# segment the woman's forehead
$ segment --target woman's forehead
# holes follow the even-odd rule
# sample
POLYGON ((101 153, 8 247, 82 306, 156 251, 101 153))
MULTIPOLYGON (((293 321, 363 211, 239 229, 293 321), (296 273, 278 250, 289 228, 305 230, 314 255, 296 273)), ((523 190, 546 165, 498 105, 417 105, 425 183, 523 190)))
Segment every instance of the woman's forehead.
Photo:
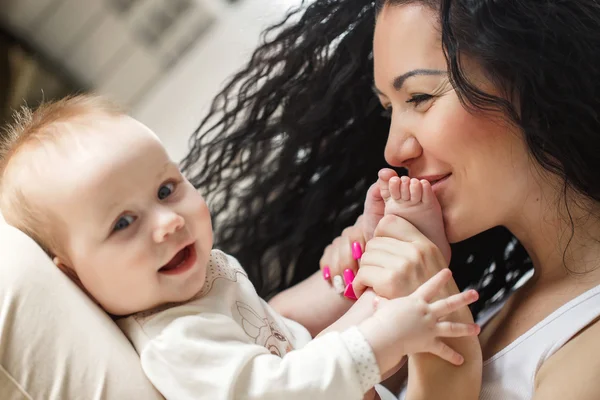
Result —
MULTIPOLYGON (((374 37, 373 49, 376 74, 376 79, 386 77, 388 81, 391 76, 402 75, 413 70, 424 69, 446 70, 446 64, 441 45, 435 13, 429 9, 420 5, 410 4, 402 6, 384 8, 377 20, 374 37)), ((376 82, 381 85, 389 85, 391 82, 376 82)))

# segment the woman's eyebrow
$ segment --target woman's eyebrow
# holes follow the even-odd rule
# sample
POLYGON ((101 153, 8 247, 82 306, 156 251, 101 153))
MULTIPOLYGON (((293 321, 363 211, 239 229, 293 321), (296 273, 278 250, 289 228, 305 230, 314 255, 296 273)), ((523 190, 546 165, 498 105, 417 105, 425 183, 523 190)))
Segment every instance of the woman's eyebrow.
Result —
MULTIPOLYGON (((392 85, 396 91, 400 90, 407 79, 416 76, 422 75, 426 76, 439 75, 446 75, 447 71, 442 70, 426 69, 415 69, 404 74, 397 76, 393 81, 392 85)), ((379 96, 386 95, 378 89, 373 82, 372 89, 375 95, 379 96)))
POLYGON ((446 75, 447 71, 440 70, 426 69, 416 69, 396 77, 393 81, 393 86, 396 91, 400 90, 406 80, 411 77, 422 75, 430 76, 433 75, 446 75))

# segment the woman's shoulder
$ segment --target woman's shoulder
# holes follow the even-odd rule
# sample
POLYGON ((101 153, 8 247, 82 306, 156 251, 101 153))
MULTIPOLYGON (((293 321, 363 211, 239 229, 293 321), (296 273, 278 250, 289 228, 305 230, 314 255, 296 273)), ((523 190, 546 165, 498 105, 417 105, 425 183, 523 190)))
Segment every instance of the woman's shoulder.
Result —
POLYGON ((598 371, 600 371, 600 316, 575 335, 545 362, 541 366, 536 376, 535 383, 534 400, 545 399, 555 399, 576 398, 582 400, 600 399, 600 379, 598 379, 598 371))

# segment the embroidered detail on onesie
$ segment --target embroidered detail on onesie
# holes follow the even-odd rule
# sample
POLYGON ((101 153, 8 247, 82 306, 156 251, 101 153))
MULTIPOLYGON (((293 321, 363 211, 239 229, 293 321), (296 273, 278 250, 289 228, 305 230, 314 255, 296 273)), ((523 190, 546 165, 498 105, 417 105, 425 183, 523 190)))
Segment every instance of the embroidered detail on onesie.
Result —
POLYGON ((213 250, 207 267, 206 274, 205 283, 202 289, 194 298, 199 298, 208 294, 212 288, 214 283, 217 279, 222 278, 233 282, 237 282, 237 275, 239 274, 247 278, 247 274, 241 267, 230 262, 226 254, 218 250, 213 250))
POLYGON ((242 302, 238 301, 236 303, 237 309, 241 317, 242 327, 246 334, 257 344, 266 348, 270 353, 281 357, 293 349, 289 341, 282 332, 282 331, 275 321, 271 319, 268 315, 264 318, 262 317, 248 305, 242 302))

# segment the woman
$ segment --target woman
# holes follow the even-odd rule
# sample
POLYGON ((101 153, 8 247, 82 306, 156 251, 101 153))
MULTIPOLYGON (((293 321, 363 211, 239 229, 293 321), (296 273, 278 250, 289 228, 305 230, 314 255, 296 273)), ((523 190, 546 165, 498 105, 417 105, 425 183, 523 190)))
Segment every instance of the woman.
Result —
MULTIPOLYGON (((561 2, 381 0, 367 4, 362 0, 315 1, 295 22, 282 25, 280 32, 259 48, 248 65, 217 98, 212 112, 197 131, 195 145, 183 166, 196 185, 212 192, 222 203, 216 211, 220 246, 242 258, 263 295, 277 292, 311 275, 331 238, 357 219, 366 190, 384 161, 412 176, 445 175, 436 192, 441 203, 448 240, 454 244, 452 263, 458 287, 479 286, 482 301, 474 313, 509 294, 522 276, 533 266, 534 276, 514 292, 484 328, 477 351, 465 341, 466 368, 450 369, 429 357, 411 357, 407 398, 472 398, 479 393, 479 378, 483 374, 480 399, 597 399, 600 391, 594 372, 600 367, 599 323, 600 247, 600 156, 600 97, 600 4, 596 1, 561 2), (244 185, 246 179, 255 179, 255 185, 244 185), (380 102, 389 117, 381 116, 380 102)), ((402 296, 443 266, 425 238, 401 220, 382 219, 362 258, 358 276, 369 270, 381 272, 371 284, 384 297, 402 296), (399 285, 383 285, 387 278, 399 285), (420 257, 405 259, 408 252, 420 257)), ((321 261, 337 271, 350 265, 349 243, 370 234, 360 222, 336 239, 321 261)), ((337 303, 327 300, 324 313, 330 318, 347 307, 341 298, 337 303)), ((322 308, 309 307, 325 298, 320 289, 313 299, 301 299, 311 313, 322 308)), ((288 292, 292 297, 302 285, 315 285, 319 272, 288 292)))

